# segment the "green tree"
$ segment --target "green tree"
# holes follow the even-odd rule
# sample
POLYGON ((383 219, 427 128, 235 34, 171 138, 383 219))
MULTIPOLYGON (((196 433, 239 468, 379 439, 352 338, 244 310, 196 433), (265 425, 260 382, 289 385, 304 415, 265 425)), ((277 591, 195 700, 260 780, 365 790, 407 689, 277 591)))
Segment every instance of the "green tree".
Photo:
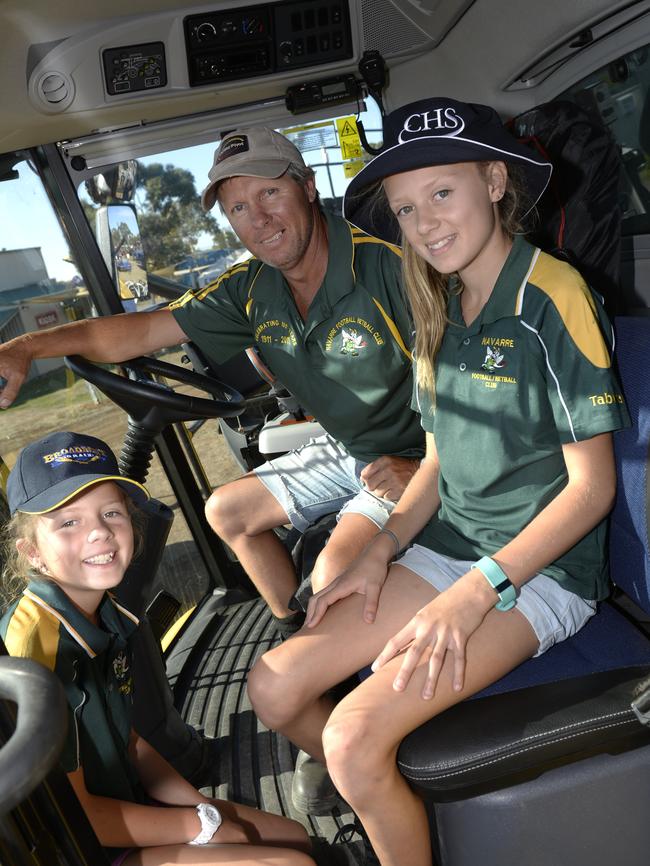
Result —
POLYGON ((233 230, 226 228, 217 227, 212 235, 214 246, 219 249, 243 249, 241 242, 233 230))
POLYGON ((146 165, 138 164, 137 187, 144 196, 138 207, 138 221, 146 252, 148 267, 154 270, 172 265, 177 261, 194 252, 199 237, 203 232, 213 236, 220 231, 216 218, 202 210, 193 175, 190 171, 170 165, 154 164, 146 165))
POLYGON ((116 255, 122 254, 123 248, 131 243, 136 239, 128 225, 124 222, 121 222, 118 227, 111 229, 112 246, 116 255))

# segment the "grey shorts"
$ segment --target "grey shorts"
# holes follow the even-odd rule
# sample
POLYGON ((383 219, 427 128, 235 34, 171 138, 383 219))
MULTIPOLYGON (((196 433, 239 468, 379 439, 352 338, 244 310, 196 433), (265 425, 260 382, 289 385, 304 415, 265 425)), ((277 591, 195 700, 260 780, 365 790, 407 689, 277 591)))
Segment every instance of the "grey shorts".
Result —
MULTIPOLYGON (((555 580, 543 574, 538 574, 529 580, 519 591, 516 606, 529 622, 540 642, 536 655, 540 655, 551 647, 576 633, 596 611, 596 602, 584 599, 565 589, 555 580)), ((473 562, 452 559, 415 543, 396 563, 411 570, 441 592, 448 588, 472 567, 473 562)))
POLYGON ((383 526, 394 506, 393 502, 375 496, 365 489, 360 479, 360 473, 367 464, 352 457, 341 444, 327 434, 310 440, 308 444, 268 462, 253 470, 255 474, 274 497, 280 502, 293 526, 302 532, 326 514, 338 512, 340 517, 345 513, 357 513, 366 516, 379 528, 383 526))

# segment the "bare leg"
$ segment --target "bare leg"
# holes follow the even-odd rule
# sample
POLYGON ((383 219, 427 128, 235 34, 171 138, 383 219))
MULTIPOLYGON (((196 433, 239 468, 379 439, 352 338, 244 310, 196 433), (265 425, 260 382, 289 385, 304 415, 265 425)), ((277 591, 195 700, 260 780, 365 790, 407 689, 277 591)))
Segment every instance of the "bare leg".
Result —
POLYGON ((309 838, 304 827, 298 822, 239 804, 214 800, 220 810, 237 820, 245 830, 248 843, 238 844, 209 845, 204 847, 181 845, 174 845, 143 849, 133 853, 125 862, 125 866, 166 866, 170 864, 184 864, 188 866, 208 866, 212 864, 231 864, 240 866, 314 866, 314 862, 308 853, 311 849, 309 838))
POLYGON ((319 760, 324 760, 321 736, 334 705, 326 693, 331 688, 365 667, 378 655, 388 639, 394 635, 420 607, 432 600, 436 593, 430 585, 407 569, 393 566, 382 592, 377 619, 374 624, 367 624, 362 617, 364 597, 355 594, 333 605, 319 624, 313 629, 303 627, 292 639, 268 652, 257 662, 248 677, 248 691, 256 713, 267 727, 280 731, 306 752, 319 760))
POLYGON ((347 513, 342 516, 332 533, 326 545, 318 557, 314 566, 311 580, 313 591, 318 592, 326 586, 343 571, 361 552, 379 530, 375 523, 363 515, 355 513, 347 513))
POLYGON ((325 728, 323 739, 328 768, 337 788, 359 816, 383 866, 396 866, 407 863, 411 866, 430 866, 431 860, 428 826, 424 806, 402 777, 396 765, 396 753, 402 739, 422 723, 495 681, 533 654, 537 648, 537 640, 528 621, 516 610, 506 613, 492 610, 468 642, 466 680, 464 689, 460 694, 452 689, 452 665, 447 657, 434 697, 426 702, 421 696, 428 658, 423 660, 404 693, 395 692, 392 684, 402 659, 396 659, 366 680, 335 708, 325 728), (364 747, 372 741, 372 749, 364 747))
POLYGON ((263 846, 231 845, 219 846, 209 845, 201 847, 197 846, 179 845, 141 849, 130 855, 124 862, 124 866, 179 866, 210 866, 220 864, 231 864, 231 866, 315 866, 315 861, 306 854, 293 850, 263 846))
POLYGON ((247 573, 275 616, 281 618, 291 614, 287 604, 297 588, 297 578, 290 555, 277 536, 272 530, 289 522, 289 518, 280 504, 259 479, 252 473, 214 490, 205 507, 206 517, 211 527, 233 550, 247 573))

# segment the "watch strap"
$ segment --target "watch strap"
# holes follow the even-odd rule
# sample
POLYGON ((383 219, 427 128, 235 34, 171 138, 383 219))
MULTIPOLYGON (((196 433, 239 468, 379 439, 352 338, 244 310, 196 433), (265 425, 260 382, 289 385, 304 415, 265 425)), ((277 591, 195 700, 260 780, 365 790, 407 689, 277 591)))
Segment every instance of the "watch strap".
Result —
POLYGON ((494 588, 498 595, 499 599, 495 606, 499 611, 506 611, 515 606, 516 600, 516 592, 515 588, 505 573, 495 561, 489 557, 485 556, 471 566, 481 571, 484 576, 490 585, 494 588))

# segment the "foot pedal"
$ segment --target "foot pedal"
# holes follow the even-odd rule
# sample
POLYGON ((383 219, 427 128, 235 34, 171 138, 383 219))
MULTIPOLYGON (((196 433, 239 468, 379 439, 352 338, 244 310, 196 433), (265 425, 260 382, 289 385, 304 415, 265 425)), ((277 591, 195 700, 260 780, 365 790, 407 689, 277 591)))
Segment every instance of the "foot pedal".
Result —
POLYGON ((155 638, 159 643, 175 619, 182 604, 177 599, 165 590, 161 590, 150 603, 146 609, 146 614, 155 638))

